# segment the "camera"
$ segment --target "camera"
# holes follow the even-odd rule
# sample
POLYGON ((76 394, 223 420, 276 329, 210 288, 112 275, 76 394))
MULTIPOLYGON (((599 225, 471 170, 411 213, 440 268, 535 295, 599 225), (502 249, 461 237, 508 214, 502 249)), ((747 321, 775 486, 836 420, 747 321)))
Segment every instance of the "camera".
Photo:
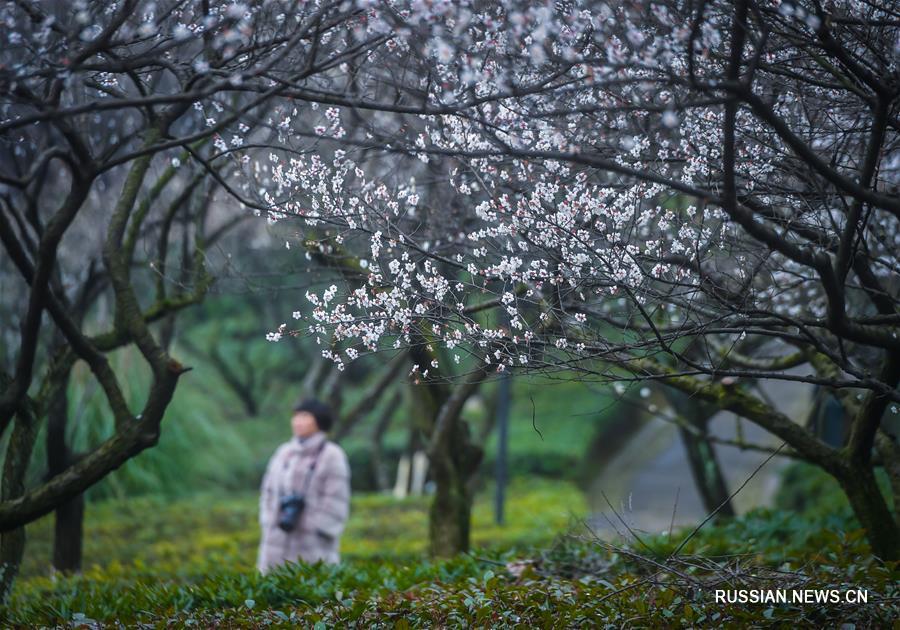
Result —
POLYGON ((305 504, 305 497, 301 494, 292 494, 290 495, 282 496, 279 501, 279 508, 278 527, 286 532, 292 531, 296 526, 305 504))

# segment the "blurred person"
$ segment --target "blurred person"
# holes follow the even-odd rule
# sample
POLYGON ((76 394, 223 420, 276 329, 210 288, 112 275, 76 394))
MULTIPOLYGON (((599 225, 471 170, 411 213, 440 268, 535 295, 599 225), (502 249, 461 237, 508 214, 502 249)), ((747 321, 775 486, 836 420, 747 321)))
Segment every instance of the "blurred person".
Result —
POLYGON ((279 446, 269 461, 261 485, 259 522, 262 530, 257 567, 263 574, 286 562, 339 562, 339 541, 349 515, 350 473, 347 456, 341 447, 327 439, 326 433, 332 428, 333 418, 329 407, 320 401, 309 399, 296 404, 291 420, 293 439, 279 446))

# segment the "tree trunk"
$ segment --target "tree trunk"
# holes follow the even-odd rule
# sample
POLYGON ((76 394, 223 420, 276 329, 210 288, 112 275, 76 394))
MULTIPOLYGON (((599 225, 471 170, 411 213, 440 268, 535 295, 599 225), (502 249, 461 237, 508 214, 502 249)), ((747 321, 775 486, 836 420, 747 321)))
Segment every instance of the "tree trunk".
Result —
POLYGON ((334 410, 342 409, 343 397, 343 388, 345 383, 342 377, 342 372, 333 363, 327 377, 322 385, 321 393, 319 397, 330 406, 334 410))
POLYGON ((389 427, 395 411, 402 401, 402 393, 398 390, 389 400, 377 421, 372 434, 371 459, 372 472, 376 488, 380 493, 390 489, 390 474, 388 466, 384 460, 383 445, 384 435, 389 427))
MULTIPOLYGON (((54 532, 53 565, 54 569, 61 572, 77 572, 81 570, 82 562, 84 501, 84 494, 79 494, 69 501, 60 505, 54 512, 55 525, 54 532)), ((49 475, 51 478, 63 472, 72 462, 72 454, 66 442, 66 430, 68 418, 68 403, 67 388, 70 374, 67 370, 48 406, 47 427, 47 459, 49 475)))
POLYGON ((0 534, 0 603, 6 602, 12 589, 13 584, 18 574, 24 554, 26 536, 24 527, 20 527, 12 531, 0 534))
POLYGON ((726 484, 713 445, 707 437, 708 418, 697 417, 693 421, 686 419, 696 430, 696 432, 682 426, 679 430, 686 452, 693 479, 700 495, 707 513, 717 512, 715 518, 719 520, 735 517, 735 513, 726 484))
POLYGON ((429 530, 430 552, 433 557, 450 557, 469 550, 471 505, 467 485, 452 465, 434 466, 434 477, 436 484, 436 490, 430 509, 429 530))
MULTIPOLYGON (((472 440, 468 424, 460 418, 464 402, 477 390, 480 380, 461 383, 453 390, 441 381, 427 380, 411 388, 411 416, 414 426, 420 426, 428 436, 428 447, 435 492, 430 510, 429 529, 430 554, 435 557, 448 557, 469 550, 472 495, 472 481, 483 455, 482 449, 472 440)), ((412 349, 413 359, 421 364, 427 364, 428 355, 416 356, 417 349, 412 349)))
POLYGON ((890 482, 892 492, 894 520, 900 528, 900 448, 895 437, 882 428, 876 436, 876 448, 879 455, 882 460, 884 468, 890 482))
MULTIPOLYGON (((25 476, 37 435, 37 423, 31 409, 19 411, 15 419, 14 426, 7 449, 3 470, 2 488, 0 488, 0 496, 4 502, 24 495, 25 486, 25 476)), ((13 530, 0 534, 0 601, 5 603, 19 570, 24 553, 26 539, 25 528, 19 527, 13 530)))
POLYGON ((83 527, 85 503, 83 493, 68 502, 61 505, 55 512, 53 566, 56 571, 65 572, 79 572, 82 566, 83 554, 83 527))
POLYGON ((893 561, 900 560, 900 528, 891 513, 878 486, 872 466, 862 464, 856 464, 852 462, 841 467, 835 476, 846 494, 857 519, 865 530, 874 554, 883 561, 893 561))
POLYGON ((463 420, 457 420, 452 434, 446 442, 446 448, 432 459, 432 472, 436 488, 430 511, 429 535, 431 555, 435 557, 448 557, 467 551, 470 545, 470 532, 472 497, 470 481, 477 469, 483 454, 482 449, 471 442, 469 428, 463 420))
POLYGON ((708 437, 708 423, 718 409, 672 388, 665 388, 665 397, 680 420, 679 431, 686 451, 693 480, 707 512, 712 513, 717 510, 716 519, 733 518, 735 513, 724 477, 712 443, 708 437))

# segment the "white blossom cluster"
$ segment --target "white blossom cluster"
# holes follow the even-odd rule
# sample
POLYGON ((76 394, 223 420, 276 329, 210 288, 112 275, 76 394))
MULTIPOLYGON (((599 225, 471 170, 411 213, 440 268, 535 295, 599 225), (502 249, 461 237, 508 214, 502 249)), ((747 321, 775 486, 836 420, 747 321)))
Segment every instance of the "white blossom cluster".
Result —
MULTIPOLYGON (((305 236, 303 255, 337 258, 350 267, 355 279, 308 293, 312 316, 300 328, 328 345, 329 358, 342 363, 370 350, 425 341, 497 366, 537 368, 574 359, 657 351, 681 335, 708 334, 719 346, 752 342, 755 318, 781 318, 787 328, 826 329, 836 305, 821 276, 821 259, 835 260, 855 194, 846 182, 859 182, 871 133, 872 100, 833 75, 838 64, 823 64, 823 29, 831 28, 843 49, 877 79, 897 72, 900 36, 886 4, 843 0, 823 6, 809 1, 765 0, 751 16, 737 85, 729 77, 735 3, 718 0, 691 7, 669 0, 616 3, 588 0, 551 3, 508 0, 496 3, 403 0, 342 2, 273 0, 259 3, 142 2, 118 24, 109 45, 119 57, 156 58, 171 76, 158 82, 158 99, 182 90, 192 95, 188 115, 211 138, 208 170, 228 162, 246 177, 220 180, 225 189, 271 222, 294 221, 305 236), (734 192, 728 192, 725 152, 726 102, 737 98, 734 192), (877 25, 866 39, 854 25, 868 20, 877 25)), ((52 79, 83 83, 82 91, 62 89, 58 107, 78 109, 86 89, 103 102, 141 98, 119 65, 79 62, 78 51, 101 39, 122 5, 81 0, 46 13, 42 20, 10 3, 0 9, 0 28, 5 39, 2 77, 11 94, 52 79), (60 35, 76 27, 80 45, 60 35)), ((896 285, 897 217, 870 201, 863 203, 864 227, 853 241, 871 266, 866 279, 838 270, 847 317, 869 317, 871 284, 896 285)), ((887 124, 872 176, 859 186, 882 198, 896 195, 900 157, 896 125, 887 124)), ((97 112, 82 119, 97 133, 98 148, 139 138, 144 119, 136 115, 113 122, 97 112)), ((21 141, 28 108, 11 99, 0 105, 0 123, 9 127, 10 152, 40 154, 21 141)), ((183 170, 186 157, 171 153, 166 163, 183 170)), ((294 332, 281 327, 269 339, 294 332)))
MULTIPOLYGON (((604 322, 690 326, 720 318, 723 328, 754 309, 789 318, 824 318, 828 307, 821 283, 807 268, 776 251, 765 251, 724 211, 721 200, 723 108, 711 95, 726 72, 729 6, 712 3, 698 33, 666 4, 649 2, 640 23, 628 8, 592 3, 550 7, 506 5, 475 14, 469 6, 441 4, 428 14, 418 4, 403 11, 406 27, 391 31, 389 54, 408 59, 412 42, 429 42, 418 52, 438 78, 431 87, 434 105, 468 104, 447 114, 420 114, 401 132, 389 125, 364 137, 387 145, 384 161, 399 161, 392 149, 441 167, 444 179, 429 186, 378 182, 379 171, 351 160, 352 144, 329 157, 273 159, 277 192, 265 197, 278 216, 299 215, 313 226, 325 223, 336 229, 339 244, 352 232, 366 239, 367 281, 333 299, 309 293, 314 309, 308 332, 346 347, 351 360, 360 350, 411 343, 422 332, 456 353, 463 344, 476 357, 497 367, 526 365, 533 354, 546 363, 554 350, 581 356, 601 356, 627 337, 627 331, 604 331, 604 322), (465 230, 446 230, 442 222, 418 217, 415 206, 436 204, 458 208, 465 230), (494 296, 504 315, 487 321, 472 314, 494 296), (720 307, 725 300, 741 306, 730 311, 720 307), (703 90, 684 89, 689 78, 703 90)), ((783 136, 744 108, 736 116, 740 135, 734 168, 741 195, 778 212, 789 212, 809 230, 824 230, 840 219, 837 194, 798 212, 792 190, 798 179, 785 164, 791 155, 783 136)), ((827 154, 851 120, 820 120, 807 99, 833 97, 828 88, 814 86, 803 93, 782 92, 773 111, 812 137, 811 144, 827 154)), ((775 2, 780 17, 809 34, 818 27, 813 14, 775 2)), ((339 140, 348 136, 336 112, 315 134, 339 140)), ((886 233, 870 243, 876 252, 897 244, 897 226, 882 225, 886 233)), ((792 51, 765 51, 765 62, 773 67, 792 51)), ((856 167, 852 152, 838 153, 848 173, 856 167)), ((731 339, 743 343, 747 332, 736 327, 731 339)), ((373 19, 369 30, 383 32, 386 22, 373 19)), ((801 243, 793 233, 784 232, 791 244, 801 243)))

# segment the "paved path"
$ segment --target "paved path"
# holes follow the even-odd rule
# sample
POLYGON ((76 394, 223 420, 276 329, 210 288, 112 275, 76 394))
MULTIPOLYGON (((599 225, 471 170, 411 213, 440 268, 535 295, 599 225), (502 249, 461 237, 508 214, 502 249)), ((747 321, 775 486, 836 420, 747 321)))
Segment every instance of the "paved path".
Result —
MULTIPOLYGON (((628 531, 619 520, 620 515, 635 532, 661 533, 668 530, 673 518, 676 527, 697 524, 705 518, 706 512, 692 479, 686 453, 676 426, 661 419, 653 419, 647 423, 603 469, 588 491, 592 527, 606 538, 628 531)), ((734 499, 735 510, 742 513, 753 507, 771 505, 778 485, 780 469, 788 463, 785 458, 776 457, 769 461, 734 499)), ((756 451, 743 451, 735 447, 717 445, 716 449, 730 492, 734 492, 766 458, 767 454, 756 451)), ((810 387, 791 383, 778 382, 766 385, 766 392, 778 409, 795 419, 805 417, 810 405, 810 387)), ((732 439, 736 438, 736 416, 723 411, 710 422, 710 432, 721 438, 732 439)), ((778 446, 779 440, 746 420, 742 420, 744 440, 751 443, 778 446)))

